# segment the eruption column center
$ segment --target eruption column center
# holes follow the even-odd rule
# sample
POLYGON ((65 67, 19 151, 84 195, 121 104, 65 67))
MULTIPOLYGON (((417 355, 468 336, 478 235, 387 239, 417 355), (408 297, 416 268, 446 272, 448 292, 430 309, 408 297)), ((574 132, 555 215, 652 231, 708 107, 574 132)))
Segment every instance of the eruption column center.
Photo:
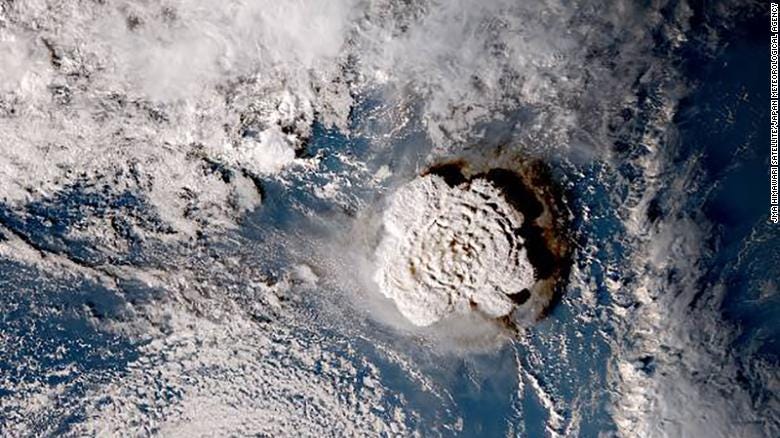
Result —
POLYGON ((392 196, 383 216, 384 235, 376 251, 377 267, 375 278, 383 294, 394 301, 400 312, 415 325, 427 326, 455 313, 464 313, 476 310, 489 317, 500 318, 511 313, 515 304, 510 297, 534 285, 534 269, 527 257, 523 239, 518 235, 523 222, 523 215, 508 204, 500 190, 484 179, 477 179, 454 186, 448 185, 442 177, 431 174, 416 179, 399 188, 392 196))

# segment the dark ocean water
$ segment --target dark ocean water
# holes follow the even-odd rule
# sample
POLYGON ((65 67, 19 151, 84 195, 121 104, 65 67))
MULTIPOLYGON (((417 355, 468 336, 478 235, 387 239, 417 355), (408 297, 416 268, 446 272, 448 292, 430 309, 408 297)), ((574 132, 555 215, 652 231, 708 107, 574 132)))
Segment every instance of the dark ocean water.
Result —
POLYGON ((680 151, 677 159, 681 164, 695 155, 701 154, 707 192, 690 194, 690 209, 698 209, 712 227, 707 241, 712 253, 706 260, 706 274, 701 280, 702 295, 716 284, 724 284, 726 291, 722 312, 725 321, 740 332, 733 351, 745 367, 755 358, 762 358, 777 366, 780 355, 777 340, 780 329, 777 320, 780 310, 780 298, 776 292, 766 291, 780 279, 779 249, 780 228, 769 222, 769 155, 768 14, 763 13, 740 19, 731 32, 724 34, 725 48, 710 60, 694 56, 683 60, 687 74, 698 85, 695 93, 683 101, 675 123, 680 127, 680 151))

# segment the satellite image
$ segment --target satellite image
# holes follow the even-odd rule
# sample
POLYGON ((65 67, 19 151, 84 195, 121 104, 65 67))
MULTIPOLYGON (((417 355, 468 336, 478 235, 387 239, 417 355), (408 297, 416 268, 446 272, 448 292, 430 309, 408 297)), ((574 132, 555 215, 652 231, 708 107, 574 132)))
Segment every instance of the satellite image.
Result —
POLYGON ((0 0, 0 437, 692 437, 780 437, 780 225, 778 221, 778 3, 758 0, 0 0))

